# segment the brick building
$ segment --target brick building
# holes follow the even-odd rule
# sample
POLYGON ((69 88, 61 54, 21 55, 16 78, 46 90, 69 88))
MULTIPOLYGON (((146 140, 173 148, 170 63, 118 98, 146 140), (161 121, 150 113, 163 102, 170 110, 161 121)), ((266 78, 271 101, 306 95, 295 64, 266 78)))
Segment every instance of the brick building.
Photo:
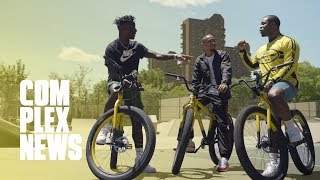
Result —
MULTIPOLYGON (((250 72, 243 66, 236 47, 226 47, 225 35, 224 18, 219 14, 213 14, 211 17, 203 20, 189 18, 183 21, 182 26, 181 24, 182 33, 181 35, 182 41, 181 45, 183 54, 187 54, 193 56, 190 63, 184 63, 178 66, 175 61, 170 61, 160 62, 149 58, 149 68, 157 68, 161 69, 165 72, 175 72, 181 74, 185 76, 187 80, 191 80, 194 67, 195 60, 203 51, 201 44, 201 39, 207 34, 211 34, 216 38, 217 49, 224 50, 229 54, 231 60, 233 72, 233 77, 239 78, 245 76, 249 76, 250 72)), ((250 47, 247 51, 250 52, 250 47)))

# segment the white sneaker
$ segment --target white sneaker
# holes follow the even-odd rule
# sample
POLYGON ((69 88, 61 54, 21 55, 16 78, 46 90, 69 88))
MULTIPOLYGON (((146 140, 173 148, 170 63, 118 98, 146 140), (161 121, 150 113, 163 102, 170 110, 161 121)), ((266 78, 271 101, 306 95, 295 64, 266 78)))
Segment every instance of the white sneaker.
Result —
POLYGON ((277 173, 278 163, 276 161, 272 160, 270 162, 266 164, 266 168, 262 174, 264 176, 269 177, 273 176, 277 173))
POLYGON ((289 139, 290 142, 293 143, 297 142, 302 140, 302 135, 301 137, 300 129, 296 126, 298 125, 294 124, 295 125, 289 128, 288 129, 287 131, 289 139))
POLYGON ((98 145, 102 145, 106 144, 111 143, 112 135, 111 129, 111 125, 109 124, 108 124, 104 126, 100 131, 96 140, 96 144, 98 145))

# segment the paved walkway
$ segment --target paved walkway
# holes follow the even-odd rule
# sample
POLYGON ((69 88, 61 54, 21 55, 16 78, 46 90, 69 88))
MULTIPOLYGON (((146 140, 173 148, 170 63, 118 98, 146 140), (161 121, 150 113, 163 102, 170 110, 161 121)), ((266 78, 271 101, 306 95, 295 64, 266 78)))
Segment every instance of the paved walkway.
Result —
MULTIPOLYGON (((244 179, 250 179, 243 170, 234 151, 230 160, 231 164, 231 167, 229 171, 225 173, 217 173, 214 169, 213 163, 211 161, 208 153, 208 149, 200 149, 197 154, 187 154, 182 166, 181 173, 175 176, 171 173, 171 168, 174 155, 174 151, 172 149, 176 144, 176 138, 173 132, 172 126, 176 121, 171 122, 163 123, 159 124, 157 128, 158 129, 156 149, 151 164, 157 168, 157 173, 153 174, 142 173, 137 179, 141 180, 166 179, 172 180, 185 179, 215 179, 219 178, 226 179, 235 179, 239 180, 244 179)), ((87 165, 85 157, 85 144, 89 130, 95 120, 75 119, 73 123, 73 131, 70 133, 77 133, 81 134, 83 141, 82 145, 83 151, 83 158, 79 161, 72 161, 68 160, 62 161, 19 161, 19 148, 0 148, 0 166, 1 170, 0 179, 7 180, 18 180, 22 179, 43 180, 69 179, 82 180, 96 180, 97 178, 92 174, 87 165)), ((316 143, 316 167, 313 174, 310 176, 302 176, 291 162, 290 164, 288 174, 286 179, 319 179, 320 175, 320 161, 318 156, 320 155, 320 145, 316 143)), ((314 120, 309 122, 309 123, 315 142, 320 142, 320 123, 314 120)), ((199 144, 200 136, 195 137, 196 144, 199 144)))

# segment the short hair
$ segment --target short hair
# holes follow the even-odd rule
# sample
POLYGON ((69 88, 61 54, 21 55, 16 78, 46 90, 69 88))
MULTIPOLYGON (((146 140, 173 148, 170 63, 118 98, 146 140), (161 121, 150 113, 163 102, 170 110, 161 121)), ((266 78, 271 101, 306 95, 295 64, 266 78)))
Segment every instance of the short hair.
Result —
POLYGON ((263 18, 267 18, 267 21, 272 22, 273 22, 278 26, 276 27, 280 27, 280 21, 278 17, 274 15, 268 15, 263 18))
POLYGON ((135 21, 135 17, 131 15, 124 15, 126 16, 118 17, 116 18, 114 22, 114 24, 116 24, 118 28, 119 29, 123 24, 128 23, 133 23, 134 25, 135 21))
POLYGON ((202 43, 207 39, 210 37, 216 38, 211 34, 208 34, 204 36, 201 40, 202 43))

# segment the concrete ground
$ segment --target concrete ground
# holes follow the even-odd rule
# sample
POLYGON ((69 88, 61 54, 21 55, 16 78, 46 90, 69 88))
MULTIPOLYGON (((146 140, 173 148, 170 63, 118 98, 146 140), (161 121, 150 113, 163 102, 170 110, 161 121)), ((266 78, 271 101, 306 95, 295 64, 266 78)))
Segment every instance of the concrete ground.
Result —
MULTIPOLYGON (((135 179, 143 180, 164 179, 176 180, 181 179, 215 179, 219 178, 226 179, 235 179, 239 180, 244 179, 250 179, 242 168, 234 150, 230 160, 231 166, 228 172, 222 173, 217 173, 214 169, 214 167, 208 152, 208 148, 204 149, 200 149, 198 153, 194 154, 186 154, 186 156, 182 166, 181 173, 175 176, 171 172, 171 168, 174 155, 172 148, 176 146, 176 127, 177 119, 169 122, 158 124, 157 129, 157 140, 156 149, 150 164, 157 168, 157 173, 153 174, 149 174, 143 173, 135 179)), ((77 161, 66 160, 62 161, 19 161, 19 155, 20 151, 19 148, 0 148, 0 169, 1 167, 0 180, 11 180, 30 179, 35 180, 39 179, 54 180, 58 179, 93 180, 97 179, 91 172, 87 164, 85 156, 85 145, 89 131, 95 121, 91 119, 75 119, 73 122, 73 131, 70 133, 76 133, 81 135, 83 139, 82 146, 83 155, 81 160, 77 161)), ((314 120, 310 120, 309 123, 314 139, 316 151, 316 166, 313 174, 309 176, 303 176, 295 167, 293 163, 289 164, 288 174, 286 179, 318 179, 320 174, 320 161, 319 157, 320 153, 320 144, 316 143, 320 141, 320 121, 314 120)), ((195 132, 196 135, 195 140, 196 144, 199 144, 200 138, 195 132)))

